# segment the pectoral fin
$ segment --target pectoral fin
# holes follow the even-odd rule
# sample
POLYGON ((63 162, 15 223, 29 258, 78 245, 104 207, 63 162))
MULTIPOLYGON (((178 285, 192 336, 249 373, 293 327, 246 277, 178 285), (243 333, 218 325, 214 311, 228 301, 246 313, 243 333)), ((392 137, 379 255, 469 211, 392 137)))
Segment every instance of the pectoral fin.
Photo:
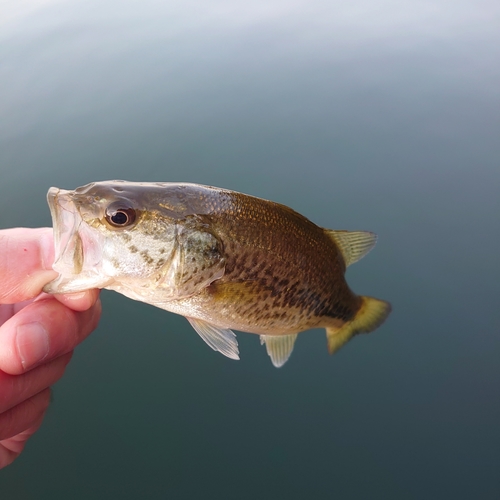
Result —
POLYGON ((236 336, 232 330, 220 328, 202 320, 187 317, 188 320, 192 326, 200 336, 213 350, 218 351, 224 355, 232 359, 239 360, 239 354, 236 336))
POLYGON ((368 333, 376 329, 382 324, 391 312, 391 305, 387 302, 370 297, 361 297, 363 301, 359 310, 353 320, 347 323, 340 328, 327 328, 326 332, 328 344, 328 349, 331 354, 335 353, 355 335, 358 333, 368 333))
POLYGON ((277 335, 279 336, 263 335, 260 336, 261 344, 266 344, 266 348, 268 355, 269 355, 274 366, 278 368, 284 365, 292 353, 297 334, 291 334, 289 335, 277 335))

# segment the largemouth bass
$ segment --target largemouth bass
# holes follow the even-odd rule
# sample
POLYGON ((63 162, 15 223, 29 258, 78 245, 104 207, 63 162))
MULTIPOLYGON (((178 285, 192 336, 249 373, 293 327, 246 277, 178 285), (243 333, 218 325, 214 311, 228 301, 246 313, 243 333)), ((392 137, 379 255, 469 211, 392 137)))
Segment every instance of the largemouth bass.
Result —
POLYGON ((105 288, 184 316, 210 347, 233 359, 239 359, 238 345, 233 329, 259 335, 274 365, 279 368, 289 359, 298 333, 314 328, 325 328, 329 352, 335 352, 356 334, 374 330, 386 319, 391 309, 389 302, 354 294, 347 285, 344 275, 347 267, 364 256, 375 245, 376 235, 370 232, 329 230, 321 228, 286 206, 229 190, 189 183, 137 183, 121 181, 94 182, 72 191, 50 187, 48 197, 54 228, 55 254, 54 269, 60 276, 44 287, 48 293, 71 293, 93 288, 105 288))

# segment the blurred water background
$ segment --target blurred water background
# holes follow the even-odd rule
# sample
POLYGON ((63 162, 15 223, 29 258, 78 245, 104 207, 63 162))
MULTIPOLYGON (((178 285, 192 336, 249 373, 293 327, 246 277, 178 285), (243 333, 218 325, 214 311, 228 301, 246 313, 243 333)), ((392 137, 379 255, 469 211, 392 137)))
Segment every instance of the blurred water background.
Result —
POLYGON ((0 498, 14 500, 138 498, 207 499, 343 499, 500 498, 500 308, 498 303, 500 276, 500 3, 491 1, 299 0, 212 1, 14 0, 0 2, 0 227, 51 225, 45 194, 50 185, 70 189, 95 180, 188 181, 224 187, 285 203, 324 227, 373 230, 380 235, 376 250, 348 270, 348 281, 356 292, 391 300, 394 310, 387 323, 373 334, 356 339, 334 357, 328 355, 323 330, 301 335, 286 367, 274 369, 255 335, 238 334, 242 361, 234 362, 207 348, 184 318, 103 291, 104 313, 99 329, 77 350, 64 378, 55 386, 53 402, 44 423, 15 464, 0 472, 0 498))

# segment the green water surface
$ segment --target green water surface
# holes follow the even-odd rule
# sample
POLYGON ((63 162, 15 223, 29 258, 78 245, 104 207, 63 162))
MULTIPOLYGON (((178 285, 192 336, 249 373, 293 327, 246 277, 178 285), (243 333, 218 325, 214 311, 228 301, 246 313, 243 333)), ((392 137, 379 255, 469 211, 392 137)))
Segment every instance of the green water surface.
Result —
POLYGON ((0 3, 0 227, 51 225, 45 194, 50 185, 70 189, 95 180, 184 181, 220 186, 285 203, 326 228, 372 230, 380 235, 376 250, 348 270, 347 278, 354 291, 392 301, 394 311, 385 325, 372 334, 355 339, 334 357, 328 355, 323 330, 300 335, 291 359, 282 369, 274 369, 256 335, 239 334, 241 361, 232 361, 208 348, 183 318, 105 291, 100 328, 78 348, 64 378, 54 387, 54 399, 42 427, 16 462, 0 472, 1 500, 132 499, 500 499, 500 263, 500 4, 490 1, 463 2, 272 0, 241 1, 13 0, 0 3))

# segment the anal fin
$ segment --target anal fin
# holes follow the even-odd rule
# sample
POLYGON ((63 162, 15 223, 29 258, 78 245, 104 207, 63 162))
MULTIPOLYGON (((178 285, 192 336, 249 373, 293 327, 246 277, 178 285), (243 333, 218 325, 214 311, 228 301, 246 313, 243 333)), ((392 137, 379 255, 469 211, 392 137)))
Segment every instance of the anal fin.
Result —
POLYGON ((239 351, 236 336, 232 330, 217 327, 205 321, 199 319, 187 318, 191 325, 204 341, 213 349, 232 359, 239 360, 239 351))
POLYGON ((279 336, 263 335, 260 336, 261 344, 266 344, 266 348, 268 355, 269 355, 274 366, 278 368, 284 365, 292 353, 297 334, 290 334, 288 335, 277 335, 279 336))

